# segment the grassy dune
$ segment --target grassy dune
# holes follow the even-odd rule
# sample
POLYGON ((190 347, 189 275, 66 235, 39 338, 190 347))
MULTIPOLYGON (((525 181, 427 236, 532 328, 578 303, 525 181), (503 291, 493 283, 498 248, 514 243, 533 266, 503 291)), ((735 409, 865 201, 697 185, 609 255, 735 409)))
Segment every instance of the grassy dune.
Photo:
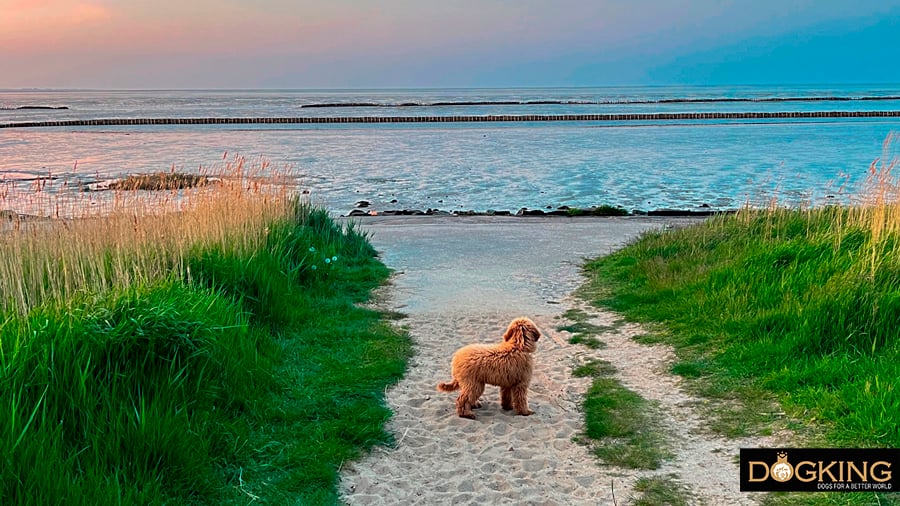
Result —
POLYGON ((829 207, 806 210, 748 210, 683 229, 650 233, 617 253, 592 261, 585 267, 591 279, 585 289, 595 303, 615 308, 634 320, 660 323, 653 338, 674 345, 680 360, 673 372, 701 380, 693 383, 708 396, 741 401, 719 411, 715 427, 729 435, 787 425, 816 445, 883 447, 900 447, 900 338, 900 183, 893 172, 899 162, 894 158, 873 162, 863 201, 853 207, 829 207))
MULTIPOLYGON (((581 292, 594 303, 620 311, 629 319, 646 323, 651 332, 643 339, 673 345, 678 359, 671 371, 689 379, 688 387, 716 401, 709 404, 710 429, 732 436, 786 429, 793 432, 788 447, 900 447, 900 287, 900 180, 894 173, 899 157, 890 155, 890 146, 900 147, 896 135, 885 141, 885 158, 873 162, 861 200, 855 206, 789 210, 773 206, 767 210, 744 210, 732 216, 717 217, 688 228, 648 233, 620 251, 586 264, 588 280, 581 292)), ((900 504, 896 494, 781 494, 768 495, 764 503, 784 505, 867 504, 900 504)), ((607 377, 598 375, 584 408, 588 427, 601 427, 610 413, 609 403, 617 402, 628 408, 642 405, 642 399, 627 401, 607 377)), ((633 430, 625 448, 640 451, 640 430, 633 430)), ((643 491, 645 498, 673 487, 665 485, 643 491)), ((667 499, 650 499, 674 504, 684 496, 676 494, 667 499)), ((616 436, 606 429, 593 437, 616 436)))
POLYGON ((0 504, 239 504, 335 503, 337 468, 369 446, 390 441, 382 426, 391 413, 383 404, 383 389, 402 375, 410 348, 406 337, 384 322, 381 314, 357 306, 389 275, 364 236, 356 228, 337 225, 323 211, 298 203, 282 184, 253 177, 241 159, 226 167, 220 184, 194 188, 176 188, 144 206, 130 193, 112 199, 115 208, 83 219, 21 223, 0 235, 0 457, 0 504))

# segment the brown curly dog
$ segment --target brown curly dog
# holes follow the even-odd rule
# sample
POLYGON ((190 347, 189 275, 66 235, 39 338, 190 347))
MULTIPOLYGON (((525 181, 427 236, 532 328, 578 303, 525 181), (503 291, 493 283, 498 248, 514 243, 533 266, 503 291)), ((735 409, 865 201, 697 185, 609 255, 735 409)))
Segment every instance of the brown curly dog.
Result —
POLYGON ((483 394, 486 384, 499 386, 501 406, 504 410, 514 409, 518 415, 527 416, 533 414, 527 403, 527 390, 532 376, 533 366, 532 354, 536 349, 536 343, 542 334, 531 320, 525 317, 521 317, 512 321, 503 336, 503 342, 495 345, 481 344, 473 344, 460 348, 452 357, 452 383, 438 383, 437 390, 444 392, 461 391, 456 401, 457 414, 461 417, 475 419, 472 409, 480 407, 479 397, 483 394))

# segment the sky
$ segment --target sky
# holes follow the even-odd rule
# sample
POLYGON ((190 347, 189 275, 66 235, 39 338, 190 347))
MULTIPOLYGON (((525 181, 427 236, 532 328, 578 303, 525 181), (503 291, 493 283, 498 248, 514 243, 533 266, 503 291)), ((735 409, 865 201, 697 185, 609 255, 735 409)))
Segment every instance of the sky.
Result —
POLYGON ((900 0, 267 0, 0 0, 0 89, 35 88, 156 89, 512 87, 695 84, 900 84, 900 0))

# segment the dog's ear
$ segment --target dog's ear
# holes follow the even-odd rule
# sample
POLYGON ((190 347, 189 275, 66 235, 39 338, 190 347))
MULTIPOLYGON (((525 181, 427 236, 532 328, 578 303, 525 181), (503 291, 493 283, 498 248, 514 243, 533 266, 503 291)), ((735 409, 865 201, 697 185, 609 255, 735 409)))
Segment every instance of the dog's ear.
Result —
POLYGON ((503 338, 505 342, 509 342, 517 347, 524 347, 526 338, 525 333, 527 330, 527 324, 521 317, 511 322, 504 335, 503 338))
MULTIPOLYGON (((507 329, 503 335, 503 341, 508 342, 514 340, 515 336, 518 331, 518 327, 515 321, 509 325, 507 329)), ((521 335, 520 338, 521 340, 521 335)))
POLYGON ((533 324, 529 324, 526 328, 527 328, 527 337, 531 339, 532 341, 537 342, 542 335, 539 329, 533 324))

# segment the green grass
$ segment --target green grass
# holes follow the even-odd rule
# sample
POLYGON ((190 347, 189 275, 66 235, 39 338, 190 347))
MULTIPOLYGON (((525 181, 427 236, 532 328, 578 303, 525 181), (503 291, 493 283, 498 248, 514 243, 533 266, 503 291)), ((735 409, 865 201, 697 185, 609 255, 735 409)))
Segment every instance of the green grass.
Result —
MULTIPOLYGON (((740 402, 766 396, 779 402, 796 429, 819 443, 839 446, 900 447, 900 341, 897 337, 897 323, 900 319, 900 240, 896 206, 868 209, 823 208, 810 211, 776 211, 715 218, 695 226, 672 231, 648 233, 630 246, 586 265, 590 278, 587 292, 597 294, 594 302, 624 313, 631 320, 663 323, 663 338, 674 346, 680 360, 673 370, 698 381, 704 394, 740 402)), ((753 431, 781 415, 755 417, 753 431)))
POLYGON ((625 209, 604 204, 599 206, 585 209, 579 208, 570 208, 567 212, 569 216, 628 216, 630 213, 625 209))
POLYGON ((609 328, 593 324, 588 321, 589 316, 581 310, 575 309, 570 309, 565 312, 562 317, 573 322, 566 325, 557 326, 557 330, 568 332, 572 335, 569 340, 569 344, 582 344, 592 349, 600 349, 605 347, 605 343, 596 338, 596 335, 605 330, 609 330, 609 328))
POLYGON ((847 493, 825 493, 778 492, 769 494, 760 502, 765 506, 892 506, 900 505, 900 499, 896 493, 886 494, 865 493, 861 492, 847 493))
POLYGON ((655 410, 653 405, 635 393, 627 389, 617 380, 611 377, 617 371, 611 363, 601 360, 589 360, 573 369, 573 376, 593 378, 592 386, 586 394, 583 404, 585 415, 585 432, 582 442, 590 445, 597 456, 607 464, 639 469, 657 469, 669 454, 665 447, 664 439, 654 416, 655 410))
POLYGON ((384 321, 381 314, 358 306, 389 275, 360 231, 335 224, 324 211, 294 204, 254 229, 261 240, 244 241, 245 231, 191 243, 171 257, 149 248, 121 253, 139 263, 140 254, 156 255, 153 265, 169 266, 153 276, 135 276, 130 282, 105 280, 93 291, 81 283, 76 290, 41 289, 39 297, 2 293, 6 308, 0 318, 0 504, 335 504, 337 469, 373 445, 392 441, 382 428, 390 413, 383 401, 384 388, 401 377, 411 348, 407 338, 384 321))
MULTIPOLYGON (((679 360, 671 370, 688 379, 692 389, 711 398, 710 427, 728 436, 767 434, 784 427, 794 430, 794 446, 893 447, 900 445, 900 393, 895 381, 900 375, 900 345, 896 331, 900 312, 900 208, 891 204, 864 208, 828 208, 800 211, 742 212, 735 216, 719 217, 682 229, 649 233, 622 250, 586 265, 589 281, 581 291, 596 303, 624 313, 628 319, 652 325, 649 341, 673 345, 679 360)), ((776 505, 900 504, 895 494, 769 494, 764 503, 776 505)), ((668 487, 649 484, 641 499, 647 504, 679 504, 681 499, 656 497, 668 487)))
POLYGON ((658 477, 641 478, 635 484, 634 490, 641 494, 631 503, 635 506, 686 506, 691 504, 690 496, 684 486, 670 477, 658 477))
MULTIPOLYGON (((657 469, 669 455, 656 415, 656 406, 626 388, 616 379, 612 377, 617 371, 613 364, 604 360, 590 359, 575 367, 572 372, 574 377, 592 378, 592 384, 582 404, 585 418, 585 433, 577 440, 590 446, 598 457, 607 464, 638 469, 657 469)), ((561 316, 572 323, 556 328, 574 334, 569 343, 582 344, 594 350, 607 346, 595 336, 611 328, 590 323, 588 314, 578 309, 570 309, 561 316)))
POLYGON ((607 361, 601 360, 590 360, 573 369, 573 376, 578 377, 585 377, 598 378, 612 375, 616 373, 616 369, 614 365, 607 361))
POLYGON ((607 464, 637 469, 658 469, 665 458, 670 456, 665 448, 664 439, 657 427, 653 414, 655 410, 653 405, 612 378, 606 377, 596 377, 586 396, 584 404, 586 426, 585 435, 593 441, 592 446, 596 455, 607 464))

